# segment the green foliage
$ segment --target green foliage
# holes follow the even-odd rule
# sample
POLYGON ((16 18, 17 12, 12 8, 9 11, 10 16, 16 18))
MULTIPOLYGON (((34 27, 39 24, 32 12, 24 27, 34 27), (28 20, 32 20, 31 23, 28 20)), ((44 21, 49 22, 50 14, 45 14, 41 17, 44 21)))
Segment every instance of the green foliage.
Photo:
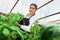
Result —
POLYGON ((9 13, 8 16, 6 16, 0 15, 0 40, 16 40, 16 38, 20 36, 21 38, 21 40, 24 40, 24 37, 21 30, 20 31, 20 27, 19 29, 17 25, 16 27, 16 23, 22 20, 24 17, 21 13, 15 13, 17 14, 13 13, 9 13))
POLYGON ((26 36, 25 40, 40 40, 42 31, 44 27, 43 26, 39 26, 38 23, 38 21, 35 21, 33 25, 32 25, 30 29, 30 33, 25 32, 25 36, 26 36))
POLYGON ((25 36, 26 36, 25 40, 60 40, 60 25, 56 25, 46 26, 39 26, 37 20, 34 24, 33 26, 32 24, 30 31, 31 29, 30 33, 25 32, 25 36))
POLYGON ((20 30, 20 28, 15 24, 20 21, 24 18, 24 17, 25 16, 20 13, 9 13, 8 16, 6 16, 0 15, 0 40, 16 40, 16 38, 20 37, 21 39, 22 40, 60 40, 60 25, 56 25, 48 26, 39 26, 38 21, 35 21, 33 25, 31 26, 29 34, 27 31, 24 31, 20 30))
POLYGON ((15 24, 20 21, 24 18, 24 14, 23 16, 22 14, 18 12, 16 13, 9 13, 9 16, 6 17, 8 17, 8 21, 11 25, 14 24, 15 24))
POLYGON ((41 40, 59 40, 60 38, 60 25, 54 25, 47 27, 43 32, 41 38, 41 40))

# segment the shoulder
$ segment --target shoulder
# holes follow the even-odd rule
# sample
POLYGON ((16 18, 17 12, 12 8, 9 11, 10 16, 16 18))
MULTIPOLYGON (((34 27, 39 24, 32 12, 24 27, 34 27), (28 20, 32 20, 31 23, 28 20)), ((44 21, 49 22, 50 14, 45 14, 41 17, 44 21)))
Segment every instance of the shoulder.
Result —
POLYGON ((30 18, 30 23, 33 24, 37 19, 37 18, 34 14, 34 16, 30 18))

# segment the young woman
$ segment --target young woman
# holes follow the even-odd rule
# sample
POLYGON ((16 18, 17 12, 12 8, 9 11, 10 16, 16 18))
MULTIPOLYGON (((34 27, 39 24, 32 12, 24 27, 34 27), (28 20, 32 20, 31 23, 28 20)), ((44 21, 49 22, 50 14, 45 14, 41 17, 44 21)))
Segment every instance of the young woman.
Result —
MULTIPOLYGON (((35 18, 35 13, 37 10, 37 5, 33 3, 31 4, 30 5, 29 12, 26 16, 22 21, 17 23, 18 26, 22 29, 26 31, 30 32, 31 25, 34 23, 36 16, 35 18)), ((3 14, 1 15, 7 16, 8 14, 1 13, 3 14)))
POLYGON ((34 19, 35 21, 34 17, 35 13, 37 10, 37 5, 32 3, 31 5, 30 3, 29 14, 27 14, 25 18, 20 22, 17 23, 18 26, 22 29, 26 31, 30 32, 31 24, 32 26, 34 19))

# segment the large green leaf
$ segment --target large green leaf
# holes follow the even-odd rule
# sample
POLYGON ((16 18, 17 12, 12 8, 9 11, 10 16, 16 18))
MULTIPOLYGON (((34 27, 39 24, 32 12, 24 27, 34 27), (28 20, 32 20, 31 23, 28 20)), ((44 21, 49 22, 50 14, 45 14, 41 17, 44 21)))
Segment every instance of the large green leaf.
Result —
POLYGON ((4 28, 3 31, 2 31, 5 36, 9 36, 10 34, 8 29, 6 28, 4 28))
MULTIPOLYGON (((41 40, 54 40, 52 39, 58 35, 60 36, 60 25, 53 25, 48 27, 43 31, 43 32, 41 36, 41 40)), ((59 38, 55 39, 57 40, 59 38)))
POLYGON ((0 15, 0 37, 1 35, 0 40, 6 40, 4 39, 9 40, 17 40, 15 39, 19 36, 24 40, 24 38, 21 30, 19 30, 21 29, 16 26, 16 23, 22 20, 24 16, 23 17, 22 13, 9 13, 8 16, 6 16, 0 15))
POLYGON ((25 17, 21 14, 23 13, 9 13, 8 19, 10 24, 14 24, 19 21, 20 21, 25 17))
POLYGON ((22 39, 24 39, 24 37, 21 30, 19 30, 21 29, 16 26, 12 26, 11 28, 10 26, 10 29, 16 31, 19 35, 21 38, 22 39))

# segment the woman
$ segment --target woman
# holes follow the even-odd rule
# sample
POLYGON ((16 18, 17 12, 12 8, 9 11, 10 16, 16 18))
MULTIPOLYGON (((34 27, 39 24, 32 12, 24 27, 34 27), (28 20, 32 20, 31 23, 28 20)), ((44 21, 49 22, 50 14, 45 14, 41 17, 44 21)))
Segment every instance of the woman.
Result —
MULTIPOLYGON (((35 20, 34 18, 37 18, 34 16, 36 11, 37 11, 37 5, 33 3, 31 5, 30 3, 29 14, 26 15, 26 16, 22 21, 17 23, 18 26, 22 29, 26 31, 30 32, 31 25, 32 25, 35 20)), ((1 13, 5 16, 9 15, 7 14, 1 13)))
POLYGON ((17 23, 18 26, 22 29, 26 31, 30 32, 30 28, 33 23, 32 20, 34 16, 36 11, 37 11, 37 5, 32 3, 31 5, 30 3, 29 14, 27 14, 25 18, 20 22, 17 23))

